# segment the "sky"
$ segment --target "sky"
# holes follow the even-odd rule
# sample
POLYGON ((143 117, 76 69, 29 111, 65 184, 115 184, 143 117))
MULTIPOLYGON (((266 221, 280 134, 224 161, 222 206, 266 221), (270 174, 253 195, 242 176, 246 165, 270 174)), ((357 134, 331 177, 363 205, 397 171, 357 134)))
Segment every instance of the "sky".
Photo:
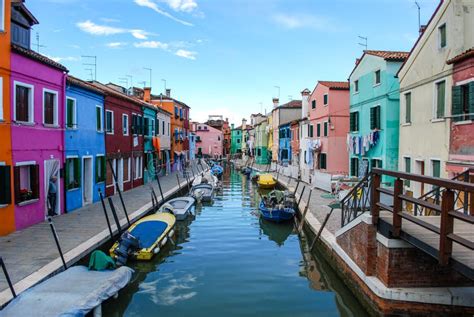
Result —
MULTIPOLYGON (((26 5, 39 21, 32 33, 32 48, 37 50, 36 32, 39 34, 41 53, 60 62, 70 70, 70 74, 85 80, 91 79, 91 59, 81 56, 97 56, 97 80, 106 83, 110 82, 141 87, 150 85, 150 68, 152 93, 164 92, 164 87, 171 88, 171 96, 191 106, 191 119, 202 122, 210 115, 222 115, 238 125, 244 117, 248 118, 251 113, 271 111, 273 98, 279 96, 281 104, 293 99, 301 99, 301 91, 306 88, 313 90, 318 80, 346 81, 354 66, 355 59, 362 55, 361 36, 368 38, 368 49, 409 51, 418 37, 418 13, 415 1, 409 0, 99 0, 27 0, 26 5)), ((421 24, 426 24, 440 0, 418 0, 421 10, 421 24)))

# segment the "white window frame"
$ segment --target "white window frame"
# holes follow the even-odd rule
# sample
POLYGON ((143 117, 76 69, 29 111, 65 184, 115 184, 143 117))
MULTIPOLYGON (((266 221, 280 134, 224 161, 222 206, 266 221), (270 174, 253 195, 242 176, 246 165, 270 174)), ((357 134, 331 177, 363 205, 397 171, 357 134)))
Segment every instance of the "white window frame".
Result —
POLYGON ((66 101, 65 112, 66 113, 65 120, 65 128, 68 129, 77 129, 77 102, 76 98, 68 97, 66 97, 66 101), (70 100, 74 101, 74 105, 73 122, 73 126, 72 128, 68 128, 67 122, 68 112, 67 101, 70 100))
POLYGON ((6 12, 5 4, 5 0, 0 0, 0 32, 5 32, 5 10, 6 12))
POLYGON ((14 81, 13 99, 13 117, 15 122, 21 123, 25 123, 34 124, 34 85, 32 85, 24 83, 18 81, 14 81), (30 89, 29 99, 28 110, 28 121, 20 121, 16 120, 16 87, 19 86, 24 87, 30 89))
POLYGON ((125 158, 123 159, 127 159, 128 168, 127 171, 128 172, 127 175, 124 174, 123 177, 123 183, 127 183, 130 182, 131 178, 131 165, 132 157, 127 157, 129 158, 125 158), (126 178, 124 177, 126 176, 126 178))
MULTIPOLYGON (((3 121, 4 121, 3 112, 3 88, 4 90, 3 83, 3 78, 4 77, 0 76, 0 122, 3 121)), ((3 0, 0 0, 0 4, 1 4, 3 0)), ((1 20, 1 15, 0 18, 1 20)), ((1 28, 1 23, 0 26, 1 28)))
POLYGON ((104 125, 104 129, 108 135, 114 135, 114 111, 110 110, 105 110, 105 116, 104 125), (111 126, 112 124, 111 131, 112 132, 108 132, 107 129, 106 124, 107 126, 107 113, 111 113, 112 115, 111 126))
POLYGON ((359 79, 355 80, 354 81, 354 94, 358 94, 359 92, 359 79))
POLYGON ((381 85, 381 69, 375 69, 373 73, 373 85, 374 87, 377 86, 381 85), (377 78, 376 73, 379 72, 380 76, 379 74, 379 79, 380 81, 378 83, 376 82, 377 78))
POLYGON ((414 173, 413 170, 413 161, 411 157, 412 156, 406 155, 404 155, 403 158, 404 169, 403 172, 407 173, 407 168, 406 159, 409 159, 410 161, 410 172, 408 173, 414 173))
POLYGON ((59 109, 58 106, 58 101, 59 95, 58 91, 50 90, 52 89, 43 88, 42 95, 42 115, 43 119, 42 121, 43 125, 46 125, 50 127, 59 127, 58 114, 59 109), (54 101, 53 116, 53 122, 52 124, 48 123, 45 123, 45 93, 49 93, 54 95, 55 97, 54 101))
POLYGON ((156 133, 155 128, 155 119, 151 118, 152 119, 149 119, 151 123, 151 135, 152 137, 155 136, 156 133))
MULTIPOLYGON (((99 120, 100 120, 101 129, 99 130, 97 130, 97 117, 96 120, 96 132, 101 133, 105 132, 104 131, 104 124, 103 106, 101 105, 96 105, 96 109, 99 108, 100 110, 100 116, 99 120)), ((97 111, 96 112, 97 114, 97 111)))
POLYGON ((122 123, 123 135, 125 136, 129 136, 129 118, 128 114, 122 114, 122 123), (127 125, 126 126, 124 125, 125 121, 124 123, 125 117, 127 121, 127 125))
POLYGON ((433 83, 433 97, 432 114, 432 118, 431 122, 436 122, 445 121, 446 113, 448 106, 448 98, 447 90, 448 92, 447 85, 447 78, 443 78, 438 80, 433 83), (441 118, 437 118, 437 106, 438 98, 437 87, 439 83, 445 82, 445 93, 444 110, 443 117, 441 118))

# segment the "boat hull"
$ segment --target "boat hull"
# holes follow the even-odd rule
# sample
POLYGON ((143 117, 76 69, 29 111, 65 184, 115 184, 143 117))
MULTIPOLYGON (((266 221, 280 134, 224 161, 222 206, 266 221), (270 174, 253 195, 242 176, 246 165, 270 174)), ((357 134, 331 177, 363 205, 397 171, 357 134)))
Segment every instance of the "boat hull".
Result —
POLYGON ((292 220, 295 214, 295 211, 291 208, 286 208, 278 209, 276 208, 272 209, 266 208, 262 200, 259 206, 259 212, 263 219, 274 222, 283 222, 292 220))

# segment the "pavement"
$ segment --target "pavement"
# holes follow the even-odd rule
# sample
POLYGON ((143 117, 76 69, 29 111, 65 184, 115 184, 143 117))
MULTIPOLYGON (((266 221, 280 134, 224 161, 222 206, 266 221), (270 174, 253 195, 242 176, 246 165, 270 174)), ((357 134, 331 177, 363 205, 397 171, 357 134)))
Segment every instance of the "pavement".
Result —
MULTIPOLYGON (((45 221, 25 229, 0 238, 0 255, 4 261, 15 290, 17 294, 62 270, 62 263, 53 236, 50 225, 45 221)), ((100 201, 69 213, 54 217, 53 222, 56 229, 62 251, 68 266, 72 265, 96 248, 111 240, 102 205, 100 201)), ((161 197, 156 180, 153 182, 122 193, 124 201, 129 217, 132 222, 151 211, 152 207, 151 198, 151 186, 161 203, 161 197)), ((165 199, 166 200, 174 194, 181 188, 186 185, 186 181, 180 172, 180 185, 178 186, 177 172, 159 178, 165 199)), ((12 296, 4 275, 0 270, 0 308, 10 300, 12 296)), ((118 194, 112 197, 122 228, 127 222, 118 194)), ((191 183, 194 175, 203 168, 196 164, 192 164, 192 169, 187 170, 191 183)), ((113 217, 107 202, 108 213, 110 221, 114 223, 113 217)), ((117 232, 116 226, 112 224, 112 231, 117 232)))

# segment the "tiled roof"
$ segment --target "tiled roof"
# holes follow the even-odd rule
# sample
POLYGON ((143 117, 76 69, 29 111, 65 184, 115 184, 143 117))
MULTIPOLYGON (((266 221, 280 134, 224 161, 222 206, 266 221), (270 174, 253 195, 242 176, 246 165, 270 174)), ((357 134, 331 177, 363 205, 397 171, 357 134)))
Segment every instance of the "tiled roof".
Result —
POLYGON ((329 88, 329 89, 342 90, 348 90, 349 88, 349 82, 347 81, 319 81, 319 83, 329 88))
POLYGON ((104 91, 95 86, 88 82, 82 80, 73 76, 69 75, 68 75, 67 79, 67 83, 73 85, 89 90, 101 95, 104 95, 104 91))
POLYGON ((68 70, 66 67, 59 63, 54 61, 51 59, 32 50, 24 48, 20 46, 15 44, 11 44, 11 47, 14 52, 35 60, 46 65, 53 67, 62 71, 63 71, 67 72, 68 70))
POLYGON ((474 47, 471 48, 454 57, 446 62, 448 65, 451 64, 455 63, 460 62, 468 58, 474 58, 474 47))
POLYGON ((276 108, 298 108, 302 107, 302 101, 300 100, 293 100, 289 102, 281 105, 278 107, 276 108))
POLYGON ((185 103, 168 96, 161 94, 157 95, 153 95, 153 93, 151 96, 152 100, 165 100, 172 101, 180 105, 184 106, 188 108, 192 108, 186 104, 185 103))
POLYGON ((376 56, 384 58, 386 60, 399 61, 403 61, 409 56, 409 52, 395 51, 389 51, 369 50, 364 50, 364 53, 367 54, 376 56))

